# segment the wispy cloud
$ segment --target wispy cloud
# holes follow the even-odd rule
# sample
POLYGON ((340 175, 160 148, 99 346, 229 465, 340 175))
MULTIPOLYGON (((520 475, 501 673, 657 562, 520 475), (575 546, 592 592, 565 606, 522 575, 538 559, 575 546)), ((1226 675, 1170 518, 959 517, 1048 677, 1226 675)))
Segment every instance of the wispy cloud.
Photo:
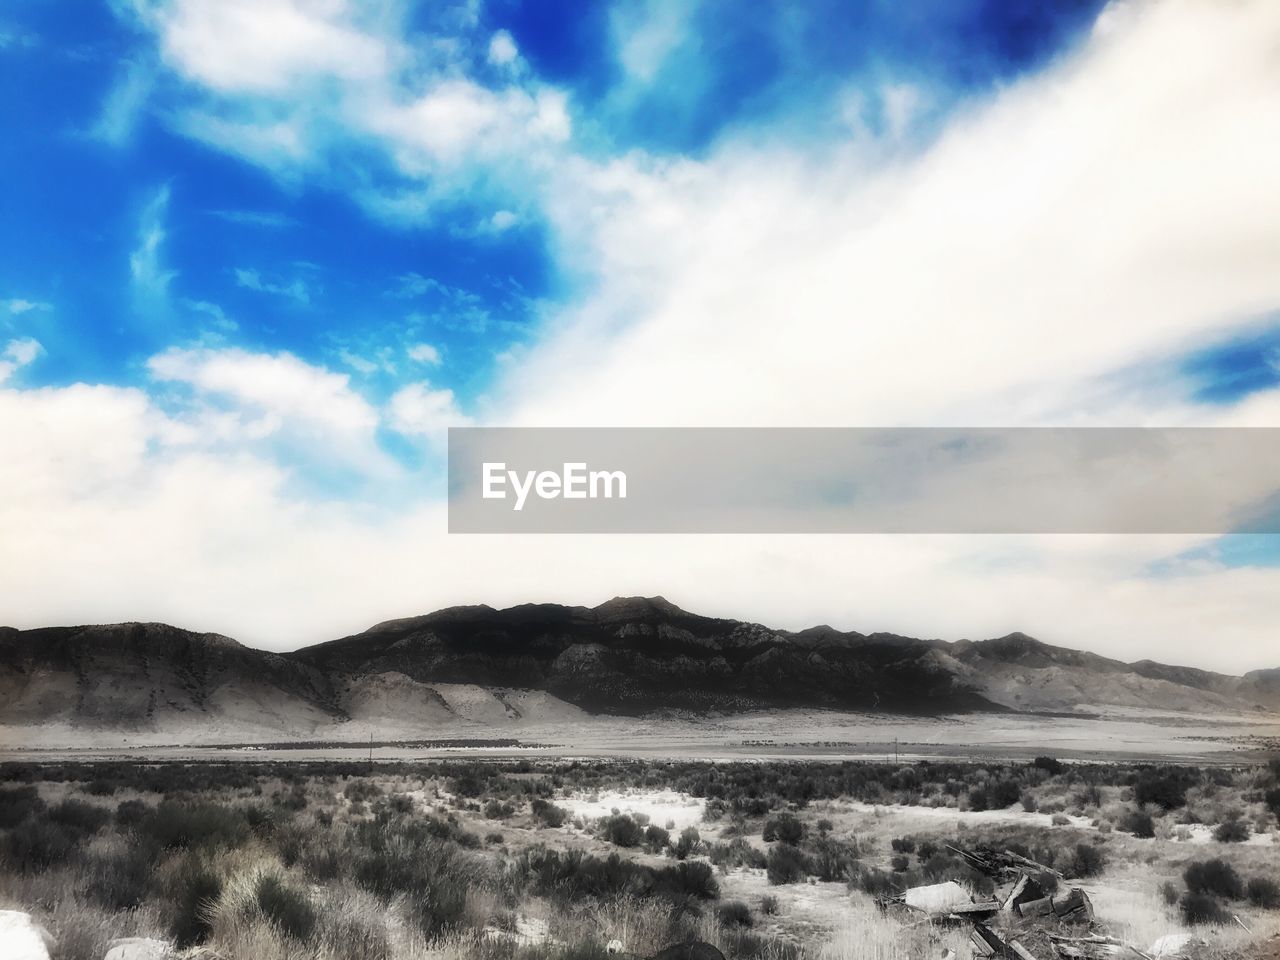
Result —
POLYGON ((247 226, 269 229, 282 229, 296 225, 297 221, 293 218, 281 213, 269 211, 220 209, 208 211, 210 215, 226 222, 247 226))
POLYGON ((166 268, 163 261, 163 250, 167 234, 166 223, 170 200, 170 187, 166 184, 158 189, 143 208, 139 220, 136 245, 129 258, 130 275, 135 292, 144 298, 152 300, 161 300, 167 296, 169 286, 176 275, 175 271, 166 268))
POLYGON ((235 268, 234 274, 237 285, 243 288, 286 298, 305 306, 311 302, 311 291, 307 283, 299 278, 288 281, 272 281, 264 278, 258 270, 247 268, 235 268))
POLYGON ((142 61, 136 61, 126 65, 105 99, 98 117, 88 133, 91 137, 112 146, 119 147, 130 141, 139 120, 142 116, 154 83, 154 67, 142 61))
POLYGON ((6 300, 0 301, 0 310, 11 316, 20 316, 35 311, 47 311, 52 310, 52 305, 46 302, 29 300, 24 298, 13 298, 6 300))
POLYGON ((43 349, 39 342, 31 338, 22 338, 9 341, 0 356, 0 384, 4 383, 18 370, 30 364, 42 353, 43 349))

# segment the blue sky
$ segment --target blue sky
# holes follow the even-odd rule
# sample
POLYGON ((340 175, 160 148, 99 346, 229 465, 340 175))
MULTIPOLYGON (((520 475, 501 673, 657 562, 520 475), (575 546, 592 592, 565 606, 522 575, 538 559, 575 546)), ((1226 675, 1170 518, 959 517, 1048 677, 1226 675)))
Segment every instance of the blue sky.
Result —
MULTIPOLYGON (((494 356, 534 336, 547 305, 568 300, 589 279, 561 266, 537 207, 517 209, 520 184, 464 176, 425 211, 402 220, 379 218, 352 198, 352 191, 402 188, 403 176, 356 143, 332 137, 296 164, 256 163, 187 134, 183 111, 198 109, 188 78, 168 66, 142 16, 127 3, 64 5, 28 1, 7 5, 3 21, 4 124, 12 135, 0 155, 6 224, 0 283, 7 298, 45 304, 11 326, 41 342, 45 353, 22 374, 25 385, 145 381, 144 359, 175 343, 229 343, 257 351, 288 351, 305 360, 345 370, 372 396, 384 396, 414 372, 403 353, 414 344, 427 342, 450 361, 432 380, 452 390, 465 407, 494 375, 494 356), (150 256, 163 293, 141 293, 128 265, 148 229, 159 237, 150 256)), ((505 31, 533 76, 566 94, 574 148, 596 157, 640 149, 661 156, 703 156, 727 130, 817 138, 831 135, 831 102, 852 83, 876 89, 887 75, 926 87, 938 98, 937 110, 1006 82, 1076 42, 1097 4, 922 4, 770 4, 744 18, 734 3, 599 6, 584 15, 563 5, 502 3, 427 15, 422 4, 400 12, 402 36, 426 45, 442 31, 466 49, 456 56, 497 90, 504 84, 483 59, 493 36, 505 31), (640 36, 640 52, 626 54, 627 31, 640 36)), ((876 131, 888 123, 881 105, 868 119, 876 131)))
POLYGON ((691 606, 793 626, 818 621, 941 635, 995 634, 1007 628, 1146 655, 1168 629, 1238 609, 1243 664, 1259 623, 1269 622, 1276 552, 1268 539, 1017 545, 982 542, 810 545, 699 540, 684 567, 669 561, 670 543, 511 544, 500 583, 483 582, 493 556, 442 535, 442 439, 448 425, 1274 425, 1280 414, 1280 305, 1275 65, 1266 45, 1280 30, 1269 4, 1041 2, 804 3, 642 2, 583 5, 472 0, 454 5, 332 0, 11 0, 0 13, 0 224, 0 489, 10 507, 11 561, 0 555, 0 621, 166 617, 279 645, 446 603, 664 593, 691 606), (100 584, 101 546, 140 528, 171 531, 179 563, 146 538, 100 584), (934 583, 947 614, 922 612, 907 590, 877 580, 934 583), (973 583, 995 564, 1023 579, 973 583), (1079 597, 1112 597, 1086 617, 1079 597), (1167 609, 1135 635, 1133 620, 1167 609))

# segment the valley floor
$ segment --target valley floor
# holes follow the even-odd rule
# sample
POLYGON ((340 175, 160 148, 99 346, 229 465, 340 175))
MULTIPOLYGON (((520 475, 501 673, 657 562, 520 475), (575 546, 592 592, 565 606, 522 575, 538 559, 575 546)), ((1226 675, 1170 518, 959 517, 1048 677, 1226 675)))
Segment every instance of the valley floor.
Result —
POLYGON ((813 711, 768 711, 718 716, 606 717, 581 715, 570 722, 541 720, 463 721, 424 728, 355 721, 294 731, 228 727, 200 718, 161 730, 114 731, 52 724, 36 727, 0 726, 0 758, 145 757, 160 759, 357 759, 368 755, 372 738, 376 759, 401 759, 452 755, 481 749, 493 756, 684 757, 702 759, 791 758, 920 759, 1028 759, 1042 753, 1077 759, 1164 759, 1200 763, 1244 762, 1263 758, 1280 748, 1280 715, 1208 716, 1100 706, 1068 715, 1015 714, 963 714, 929 717, 813 711))

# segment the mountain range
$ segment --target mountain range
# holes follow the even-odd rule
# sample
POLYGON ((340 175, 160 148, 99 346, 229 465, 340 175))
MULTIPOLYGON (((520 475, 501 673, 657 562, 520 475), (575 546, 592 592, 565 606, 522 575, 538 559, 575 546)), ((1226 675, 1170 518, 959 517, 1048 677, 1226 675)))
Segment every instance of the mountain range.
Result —
POLYGON ((826 625, 795 632, 690 613, 659 598, 617 598, 593 608, 534 603, 500 610, 485 606, 453 607, 420 617, 382 622, 359 634, 281 654, 256 650, 223 636, 150 623, 0 630, 0 725, 9 730, 57 725, 84 730, 221 734, 246 736, 270 731, 284 739, 336 732, 349 722, 421 736, 462 724, 564 723, 594 715, 719 714, 787 708, 930 715, 967 712, 1053 712, 1112 707, 1222 714, 1280 712, 1280 669, 1255 671, 1240 677, 1147 661, 1128 663, 1048 644, 1018 633, 996 639, 952 642, 840 631, 826 625))

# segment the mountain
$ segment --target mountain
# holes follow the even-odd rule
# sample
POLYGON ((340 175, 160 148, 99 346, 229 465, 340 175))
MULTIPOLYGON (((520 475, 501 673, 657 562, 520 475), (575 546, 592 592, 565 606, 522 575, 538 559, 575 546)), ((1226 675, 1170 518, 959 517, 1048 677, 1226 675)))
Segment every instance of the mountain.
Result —
POLYGON ((451 608, 426 616, 380 624, 361 634, 306 648, 287 655, 294 661, 330 675, 397 673, 418 681, 478 684, 487 687, 533 687, 592 712, 639 714, 661 709, 736 711, 764 707, 801 707, 929 713, 996 708, 942 663, 929 642, 887 635, 866 636, 820 628, 795 634, 771 630, 760 625, 693 615, 662 599, 618 598, 594 608, 542 604, 498 610, 485 606, 451 608))
POLYGON ((347 723, 419 737, 460 725, 567 724, 594 714, 644 716, 660 712, 725 713, 781 708, 928 714, 974 711, 1060 711, 1103 706, 1224 713, 1280 709, 1280 669, 1235 677, 1146 661, 1131 664, 1013 634, 992 640, 955 642, 840 631, 825 625, 794 632, 690 613, 661 598, 617 598, 593 608, 534 603, 500 610, 485 606, 452 607, 424 616, 378 623, 365 632, 283 654, 255 650, 221 635, 193 633, 162 624, 127 624, 18 630, 0 627, 0 727, 106 729, 203 741, 259 738, 267 729, 282 739, 332 736, 347 723))

